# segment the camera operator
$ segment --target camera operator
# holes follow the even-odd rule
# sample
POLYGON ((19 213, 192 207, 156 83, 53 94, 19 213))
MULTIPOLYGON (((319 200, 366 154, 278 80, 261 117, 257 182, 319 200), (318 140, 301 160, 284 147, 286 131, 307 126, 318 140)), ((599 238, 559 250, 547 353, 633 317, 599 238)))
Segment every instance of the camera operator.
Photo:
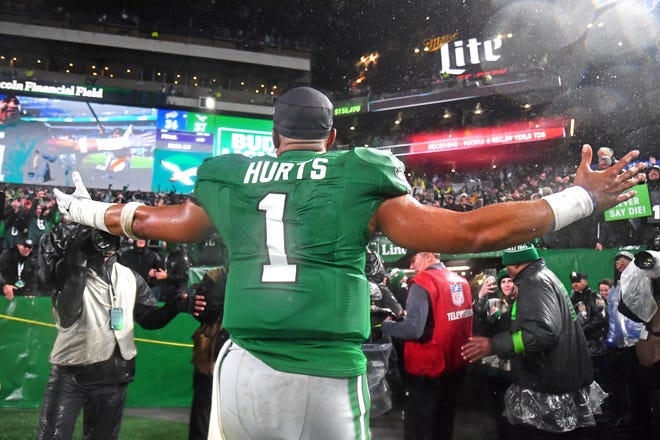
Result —
POLYGON ((41 412, 38 439, 70 439, 79 413, 83 410, 83 439, 118 439, 128 383, 134 379, 136 349, 133 332, 135 321, 146 329, 161 329, 180 312, 186 311, 195 315, 204 309, 203 297, 183 294, 159 308, 153 295, 145 281, 135 272, 117 262, 116 251, 119 245, 119 238, 102 231, 72 223, 63 223, 41 238, 39 260, 39 275, 44 283, 52 285, 56 291, 52 297, 53 311, 58 333, 49 359, 52 365, 41 412))

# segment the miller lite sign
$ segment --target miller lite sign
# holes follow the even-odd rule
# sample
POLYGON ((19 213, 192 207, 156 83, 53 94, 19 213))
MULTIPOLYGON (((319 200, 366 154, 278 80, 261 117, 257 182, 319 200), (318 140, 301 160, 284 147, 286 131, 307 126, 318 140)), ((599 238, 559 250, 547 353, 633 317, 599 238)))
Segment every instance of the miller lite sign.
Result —
POLYGON ((493 62, 499 60, 502 56, 496 52, 502 47, 502 40, 498 38, 481 42, 475 38, 470 38, 467 40, 455 40, 444 44, 439 48, 441 59, 441 74, 456 75, 461 75, 465 73, 467 66, 478 65, 485 61, 493 62))

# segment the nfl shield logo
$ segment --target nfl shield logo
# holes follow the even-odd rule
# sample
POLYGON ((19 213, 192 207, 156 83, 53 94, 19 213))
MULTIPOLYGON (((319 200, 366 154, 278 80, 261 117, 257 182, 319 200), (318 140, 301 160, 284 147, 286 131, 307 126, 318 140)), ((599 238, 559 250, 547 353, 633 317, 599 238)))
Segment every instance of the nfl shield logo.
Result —
POLYGON ((455 283, 451 282, 450 285, 450 289, 451 293, 452 303, 457 306, 461 306, 464 302, 465 300, 462 285, 458 283, 455 283))

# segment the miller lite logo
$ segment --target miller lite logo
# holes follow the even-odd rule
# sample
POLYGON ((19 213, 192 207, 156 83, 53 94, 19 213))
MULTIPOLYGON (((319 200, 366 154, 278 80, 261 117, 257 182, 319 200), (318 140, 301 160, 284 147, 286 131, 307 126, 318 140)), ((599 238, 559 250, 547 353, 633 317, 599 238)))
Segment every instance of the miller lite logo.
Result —
POLYGON ((497 52, 502 46, 502 40, 498 38, 481 42, 475 38, 471 38, 466 41, 461 40, 457 40, 443 44, 440 48, 441 62, 441 73, 452 75, 460 75, 466 73, 466 65, 477 65, 484 61, 493 62, 499 60, 501 56, 497 52))
POLYGON ((465 302, 465 298, 463 290, 462 285, 458 283, 450 282, 450 289, 452 302, 455 306, 459 307, 465 302))

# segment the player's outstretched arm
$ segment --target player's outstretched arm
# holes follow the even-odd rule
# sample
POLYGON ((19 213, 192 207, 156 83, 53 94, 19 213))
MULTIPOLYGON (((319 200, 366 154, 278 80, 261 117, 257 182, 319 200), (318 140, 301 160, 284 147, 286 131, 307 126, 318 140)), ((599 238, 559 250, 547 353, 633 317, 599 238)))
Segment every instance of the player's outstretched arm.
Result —
POLYGON ((458 212, 422 205, 410 196, 402 196, 385 201, 371 219, 370 227, 373 232, 379 230, 400 246, 406 248, 448 253, 480 252, 498 250, 537 238, 551 231, 560 229, 575 221, 588 216, 594 211, 594 201, 597 210, 602 211, 630 198, 635 194, 629 188, 644 181, 643 167, 635 167, 623 172, 624 167, 638 156, 638 151, 629 152, 615 166, 603 171, 593 171, 589 168, 592 152, 590 146, 584 145, 582 152, 582 160, 578 168, 575 180, 576 186, 535 201, 508 202, 494 204, 469 212, 458 212))
MULTIPOLYGON (((215 227, 203 208, 187 200, 185 203, 155 207, 143 205, 137 206, 130 226, 132 233, 135 237, 154 239, 177 243, 189 243, 202 241, 214 231, 215 227)), ((126 206, 115 204, 108 208, 105 214, 105 223, 114 235, 127 235, 121 225, 122 211, 126 206)))
POLYGON ((125 204, 113 204, 95 201, 91 199, 78 172, 73 172, 72 177, 76 190, 71 194, 66 194, 55 188, 54 192, 59 210, 72 221, 106 231, 117 235, 121 235, 133 238, 144 238, 162 240, 181 243, 198 242, 209 236, 214 229, 212 221, 201 207, 188 201, 182 204, 154 207, 146 206, 140 203, 132 202, 125 204))

